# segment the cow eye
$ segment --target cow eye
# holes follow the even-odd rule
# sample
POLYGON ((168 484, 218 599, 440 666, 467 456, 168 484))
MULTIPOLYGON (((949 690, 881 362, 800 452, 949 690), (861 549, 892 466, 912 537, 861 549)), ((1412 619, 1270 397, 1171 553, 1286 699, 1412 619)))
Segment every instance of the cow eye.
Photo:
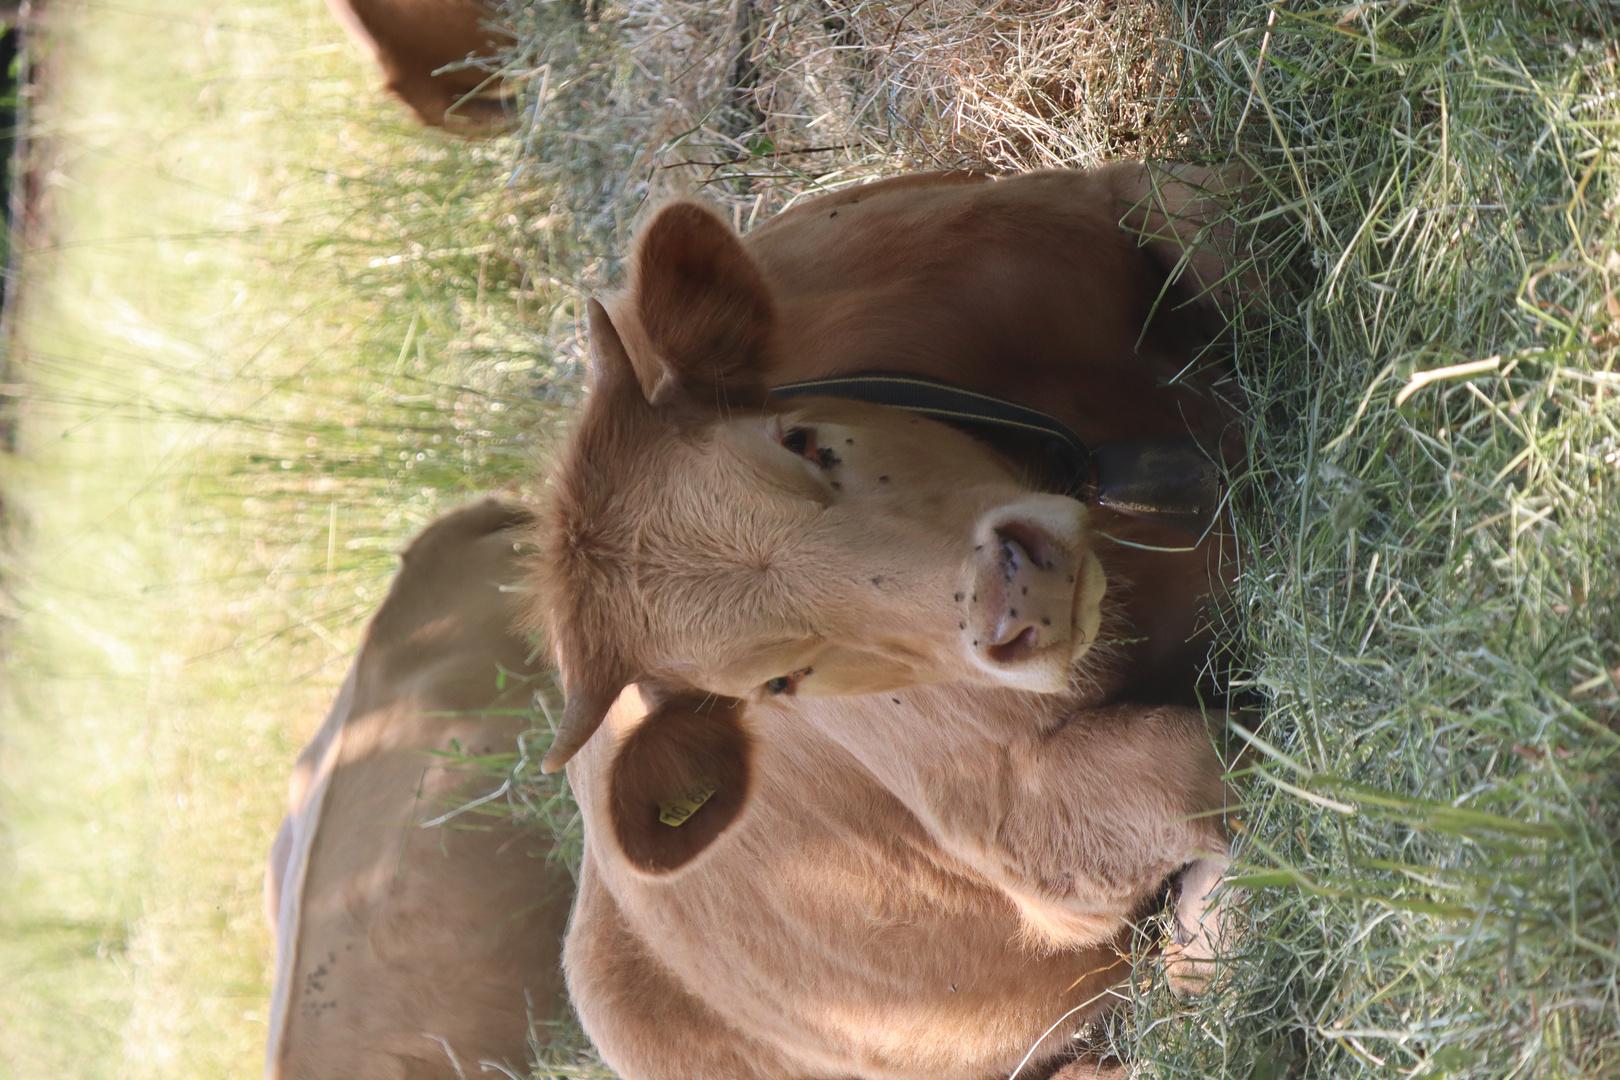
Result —
POLYGON ((804 678, 812 673, 812 668, 807 667, 786 675, 771 679, 765 683, 765 688, 771 695, 779 695, 795 691, 797 686, 804 678))
POLYGON ((788 429, 782 436, 781 444, 791 452, 799 456, 819 463, 815 433, 812 429, 794 427, 788 429))

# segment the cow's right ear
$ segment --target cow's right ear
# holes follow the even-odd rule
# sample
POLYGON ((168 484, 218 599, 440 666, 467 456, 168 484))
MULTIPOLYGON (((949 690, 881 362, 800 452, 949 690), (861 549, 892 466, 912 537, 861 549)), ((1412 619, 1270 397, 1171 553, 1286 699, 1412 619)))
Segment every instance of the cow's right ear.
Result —
POLYGON ((763 401, 765 374, 763 361, 774 318, 773 302, 761 271, 730 226, 704 205, 682 201, 664 207, 641 234, 636 252, 634 289, 642 328, 666 369, 666 377, 653 393, 653 404, 666 411, 701 410, 763 401))
POLYGON ((611 821, 620 848, 631 863, 645 873, 662 874, 681 868, 706 849, 737 820, 747 801, 751 780, 749 739, 744 723, 744 701, 704 695, 666 700, 653 709, 619 747, 611 765, 609 791, 611 821))

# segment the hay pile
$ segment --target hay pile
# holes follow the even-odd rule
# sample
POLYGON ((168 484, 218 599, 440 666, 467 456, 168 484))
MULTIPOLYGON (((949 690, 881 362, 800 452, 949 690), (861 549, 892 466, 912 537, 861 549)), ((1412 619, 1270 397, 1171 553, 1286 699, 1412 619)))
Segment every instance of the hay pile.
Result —
POLYGON ((769 216, 804 194, 910 169, 972 169, 1008 173, 1046 167, 1085 167, 1125 155, 1173 154, 1185 116, 1177 92, 1187 66, 1178 41, 1186 26, 1167 4, 1017 1, 986 5, 963 0, 780 0, 608 0, 585 18, 559 4, 523 6, 511 14, 524 42, 508 69, 535 91, 520 138, 529 161, 569 192, 569 209, 591 238, 623 245, 626 224, 645 200, 698 191, 731 211, 740 228, 769 216))

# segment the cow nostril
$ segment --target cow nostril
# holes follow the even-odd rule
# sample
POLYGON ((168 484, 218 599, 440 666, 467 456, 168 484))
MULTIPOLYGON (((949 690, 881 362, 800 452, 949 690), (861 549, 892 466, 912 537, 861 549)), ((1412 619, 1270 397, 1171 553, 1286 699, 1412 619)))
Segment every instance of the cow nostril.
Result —
POLYGON ((1021 660, 1035 651, 1037 635, 1036 627, 1028 626, 1008 642, 990 646, 988 650, 991 659, 1000 664, 1010 664, 1021 660))
POLYGON ((1053 565, 1053 542, 1040 530, 1019 522, 1008 522, 998 527, 996 531, 1000 542, 1000 558, 1009 581, 1019 568, 1022 561, 1026 560, 1041 570, 1051 570, 1053 565))
POLYGON ((1025 558, 1023 550, 1016 542, 1008 539, 1003 539, 1000 545, 999 560, 1005 582, 1011 582, 1016 578, 1025 558))

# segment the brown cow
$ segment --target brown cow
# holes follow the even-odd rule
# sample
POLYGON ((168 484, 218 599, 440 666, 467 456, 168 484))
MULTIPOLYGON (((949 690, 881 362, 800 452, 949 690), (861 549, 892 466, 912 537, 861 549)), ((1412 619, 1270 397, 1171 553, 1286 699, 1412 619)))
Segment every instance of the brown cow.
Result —
POLYGON ((511 37, 491 27, 493 12, 475 0, 328 0, 329 8, 347 32, 384 71, 386 88, 412 109, 422 123, 431 126, 492 126, 503 122, 506 114, 496 86, 491 93, 491 74, 475 66, 448 71, 439 70, 469 59, 488 59, 511 45, 511 37))
POLYGON ((446 815, 496 785, 491 778, 441 755, 510 753, 525 729, 536 670, 525 638, 511 630, 506 589, 520 573, 513 543, 530 516, 520 509, 487 500, 429 525, 411 546, 325 724, 300 757, 290 785, 290 811, 273 848, 265 900, 278 936, 266 1076, 288 1080, 386 1080, 471 1077, 488 1060, 522 1075, 529 1058, 530 1017, 543 1022, 561 1007, 560 947, 573 885, 567 870, 547 859, 548 837, 472 811, 425 829, 422 821, 446 815))
POLYGON ((1045 468, 1022 452, 896 409, 829 398, 771 399, 767 388, 792 380, 867 370, 926 374, 1042 407, 1095 444, 1192 431, 1218 446, 1227 421, 1219 402, 1185 378, 1225 270, 1208 246, 1181 254, 1208 214, 1197 175, 1120 164, 1088 173, 1046 172, 995 183, 957 175, 914 177, 856 188, 798 207, 740 239, 711 211, 684 201, 664 208, 641 235, 630 288, 606 309, 591 304, 592 394, 558 466, 538 545, 533 619, 550 629, 569 697, 548 767, 566 762, 586 820, 587 853, 564 961, 576 1010, 606 1059, 629 1078, 978 1078, 1090 1074, 1072 1038, 1127 970, 1128 923, 1151 913, 1179 874, 1174 980, 1195 988, 1214 948, 1205 906, 1225 866, 1223 768, 1202 713, 1187 707, 1206 647, 1199 607, 1224 576, 1222 536, 1197 541, 1042 490, 1045 468))

